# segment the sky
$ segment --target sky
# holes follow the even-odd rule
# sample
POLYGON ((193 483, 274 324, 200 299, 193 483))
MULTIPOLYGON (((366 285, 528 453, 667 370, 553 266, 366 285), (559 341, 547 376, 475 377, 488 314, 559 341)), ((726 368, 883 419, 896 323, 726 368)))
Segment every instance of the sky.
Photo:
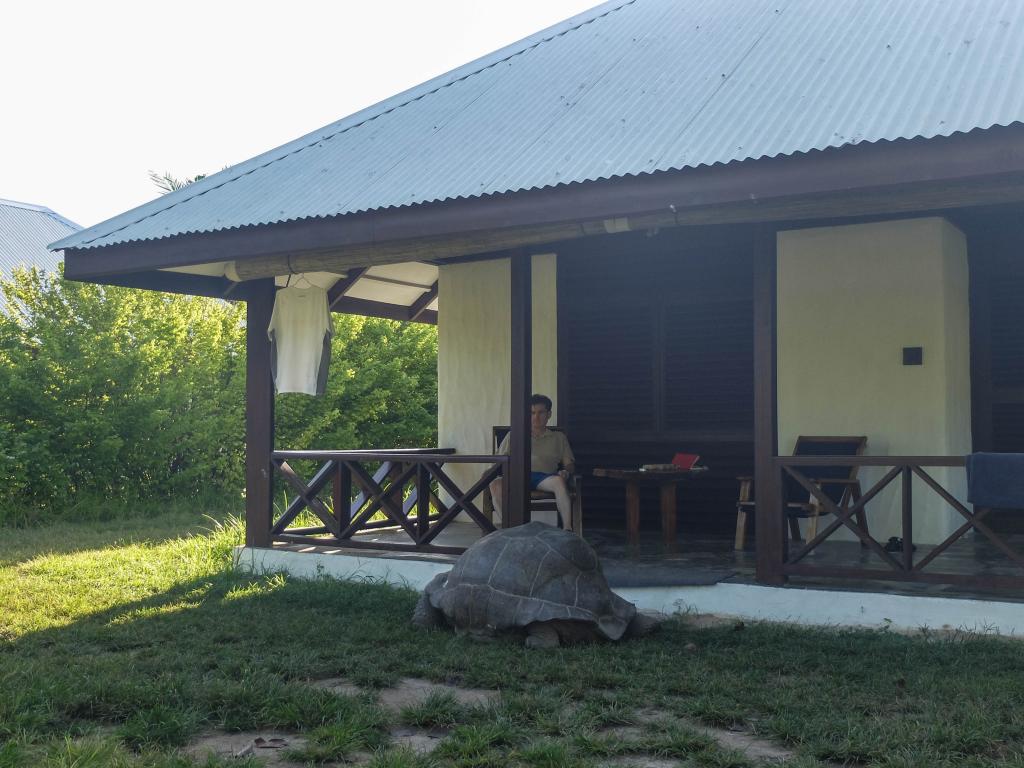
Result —
POLYGON ((159 196, 149 171, 181 178, 217 171, 280 145, 593 6, 598 0, 287 0, 175 0, 171 2, 98 0, 21 2, 5 5, 0 26, 0 60, 4 84, 0 105, 0 198, 47 206, 82 226, 90 226, 159 196))

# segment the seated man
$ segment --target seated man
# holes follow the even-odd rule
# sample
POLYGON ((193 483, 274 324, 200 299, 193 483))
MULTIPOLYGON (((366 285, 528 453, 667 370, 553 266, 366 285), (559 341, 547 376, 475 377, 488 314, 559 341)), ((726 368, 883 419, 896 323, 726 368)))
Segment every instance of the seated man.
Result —
MULTIPOLYGON (((551 416, 552 401, 544 395, 534 394, 530 399, 531 422, 531 489, 554 493, 556 506, 564 528, 572 528, 571 504, 565 480, 571 475, 574 466, 574 457, 566 437, 563 433, 547 429, 547 424, 551 416)), ((498 521, 500 520, 502 495, 502 481, 499 477, 490 485, 498 521)), ((502 442, 498 450, 499 454, 509 454, 510 433, 502 442)))

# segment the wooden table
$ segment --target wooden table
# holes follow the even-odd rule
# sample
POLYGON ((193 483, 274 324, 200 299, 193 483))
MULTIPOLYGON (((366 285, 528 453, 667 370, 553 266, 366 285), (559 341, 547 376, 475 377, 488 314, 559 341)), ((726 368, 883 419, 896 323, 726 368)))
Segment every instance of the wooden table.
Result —
POLYGON ((677 484, 698 475, 707 469, 682 470, 673 472, 598 468, 593 470, 593 476, 619 480, 625 482, 626 498, 626 522, 628 543, 632 548, 639 545, 639 485, 658 485, 660 489, 660 506, 663 541, 668 549, 674 549, 677 535, 676 514, 677 484))

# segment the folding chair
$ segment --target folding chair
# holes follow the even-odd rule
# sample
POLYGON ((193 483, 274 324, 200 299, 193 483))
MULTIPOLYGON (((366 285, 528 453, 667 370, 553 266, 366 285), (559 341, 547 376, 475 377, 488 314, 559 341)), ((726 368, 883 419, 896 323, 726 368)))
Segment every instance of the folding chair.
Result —
MULTIPOLYGON (((861 497, 860 482, 857 478, 858 467, 854 465, 840 466, 804 466, 798 468, 805 477, 820 488, 826 496, 841 509, 854 505, 861 497)), ((813 539, 817 533, 818 520, 823 511, 821 503, 793 478, 787 474, 784 478, 784 496, 789 526, 793 542, 801 539, 799 519, 808 518, 807 539, 813 539)), ((799 436, 793 451, 793 456, 861 456, 866 448, 867 436, 799 436)), ((754 512, 753 477, 738 477, 740 488, 734 549, 744 550, 748 515, 754 512)), ((857 523, 866 534, 868 530, 865 512, 862 508, 856 514, 857 523)))

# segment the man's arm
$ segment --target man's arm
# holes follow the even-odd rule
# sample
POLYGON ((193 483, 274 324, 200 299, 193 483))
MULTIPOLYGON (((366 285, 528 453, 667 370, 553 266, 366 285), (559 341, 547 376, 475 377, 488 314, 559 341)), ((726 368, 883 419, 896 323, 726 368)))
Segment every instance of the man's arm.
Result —
POLYGON ((564 470, 570 475, 574 473, 575 467, 575 458, 568 441, 563 432, 563 438, 561 463, 564 470))

